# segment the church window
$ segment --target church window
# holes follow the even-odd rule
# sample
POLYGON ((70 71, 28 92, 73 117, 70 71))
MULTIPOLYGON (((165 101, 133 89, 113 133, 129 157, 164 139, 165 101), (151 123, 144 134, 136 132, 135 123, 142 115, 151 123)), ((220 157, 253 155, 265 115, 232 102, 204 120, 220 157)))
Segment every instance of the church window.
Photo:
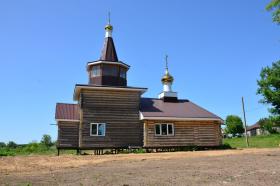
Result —
POLYGON ((90 126, 90 136, 105 136, 106 128, 106 124, 104 123, 91 123, 90 126))
POLYGON ((118 75, 118 67, 114 65, 103 65, 103 75, 106 76, 112 76, 117 77, 118 75))
POLYGON ((125 79, 126 77, 126 69, 124 68, 120 68, 120 77, 125 79))
POLYGON ((163 123, 161 124, 156 124, 155 127, 155 135, 158 136, 173 136, 174 134, 174 126, 173 124, 163 123))
POLYGON ((95 65, 97 66, 93 66, 92 71, 92 77, 96 77, 101 75, 101 72, 100 65, 95 65))

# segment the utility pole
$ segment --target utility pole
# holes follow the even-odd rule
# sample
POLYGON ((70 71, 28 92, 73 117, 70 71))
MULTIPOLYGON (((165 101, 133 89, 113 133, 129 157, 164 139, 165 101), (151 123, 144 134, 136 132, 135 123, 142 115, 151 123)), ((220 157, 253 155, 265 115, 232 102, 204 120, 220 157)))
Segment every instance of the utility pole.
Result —
POLYGON ((249 147, 249 143, 247 134, 247 130, 246 117, 244 103, 244 99, 242 95, 242 103, 243 113, 244 123, 245 133, 246 143, 247 147, 249 147))

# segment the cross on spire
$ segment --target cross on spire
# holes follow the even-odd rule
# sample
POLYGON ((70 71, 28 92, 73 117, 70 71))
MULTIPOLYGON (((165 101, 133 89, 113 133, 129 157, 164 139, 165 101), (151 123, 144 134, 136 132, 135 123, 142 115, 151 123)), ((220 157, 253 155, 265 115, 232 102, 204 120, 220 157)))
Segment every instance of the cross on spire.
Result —
POLYGON ((111 19, 110 12, 109 10, 108 15, 108 24, 110 24, 111 19))
POLYGON ((159 98, 169 97, 173 97, 174 96, 172 90, 172 84, 174 79, 173 78, 169 72, 168 67, 168 56, 166 53, 165 58, 165 72, 162 78, 161 77, 161 81, 163 85, 163 93, 160 94, 159 98))
POLYGON ((166 53, 165 57, 166 69, 168 69, 168 55, 166 53))

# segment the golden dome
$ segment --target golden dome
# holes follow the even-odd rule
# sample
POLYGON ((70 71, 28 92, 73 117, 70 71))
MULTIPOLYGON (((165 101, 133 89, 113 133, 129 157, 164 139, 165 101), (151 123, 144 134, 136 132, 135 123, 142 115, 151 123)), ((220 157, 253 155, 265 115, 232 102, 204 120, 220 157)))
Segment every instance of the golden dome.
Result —
POLYGON ((172 83, 174 79, 168 72, 167 70, 164 76, 163 76, 161 80, 163 84, 164 83, 172 83))
POLYGON ((105 30, 113 30, 113 26, 111 24, 107 24, 105 27, 105 30))
POLYGON ((168 55, 165 56, 166 68, 165 69, 165 73, 161 80, 163 84, 164 83, 172 83, 174 79, 169 73, 168 68, 168 55))

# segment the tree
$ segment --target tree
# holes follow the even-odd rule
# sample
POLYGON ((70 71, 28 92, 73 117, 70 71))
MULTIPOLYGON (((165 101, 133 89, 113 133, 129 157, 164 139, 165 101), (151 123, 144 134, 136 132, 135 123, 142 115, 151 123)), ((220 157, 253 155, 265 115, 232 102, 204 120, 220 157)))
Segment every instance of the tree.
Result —
POLYGON ((7 144, 7 147, 12 148, 16 148, 17 146, 17 144, 15 142, 11 141, 10 140, 7 144))
POLYGON ((226 126, 226 130, 225 130, 227 134, 232 134, 234 136, 238 135, 236 134, 240 134, 244 133, 244 130, 243 123, 240 117, 238 116, 232 115, 230 115, 226 117, 226 121, 225 122, 226 126))
POLYGON ((0 142, 0 148, 6 147, 6 144, 4 142, 0 142))
POLYGON ((275 130, 273 130, 273 124, 271 120, 267 118, 263 118, 258 121, 258 122, 260 126, 261 129, 270 133, 275 133, 275 130))
POLYGON ((41 143, 48 147, 52 146, 52 142, 51 137, 50 135, 44 134, 42 138, 41 143))
POLYGON ((270 119, 273 123, 275 127, 280 127, 280 115, 272 115, 274 116, 270 116, 270 119))
POLYGON ((263 99, 259 101, 266 104, 270 104, 273 106, 270 110, 271 113, 276 115, 280 115, 280 61, 279 61, 272 64, 272 67, 266 67, 261 70, 260 76, 260 80, 257 81, 259 88, 258 86, 257 94, 263 95, 263 99))
POLYGON ((272 0, 266 7, 267 10, 269 11, 273 11, 272 15, 273 19, 273 21, 279 24, 280 24, 280 0, 272 0))

